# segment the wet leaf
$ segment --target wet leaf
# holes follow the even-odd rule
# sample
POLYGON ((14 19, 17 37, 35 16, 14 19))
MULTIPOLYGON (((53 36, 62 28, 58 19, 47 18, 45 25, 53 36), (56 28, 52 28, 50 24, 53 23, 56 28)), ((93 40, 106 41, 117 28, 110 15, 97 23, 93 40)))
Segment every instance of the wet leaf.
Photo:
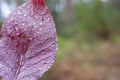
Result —
POLYGON ((37 0, 39 2, 34 2, 35 0, 31 0, 29 2, 25 3, 13 11, 9 16, 4 22, 1 30, 1 34, 2 36, 0 42, 0 76, 2 76, 2 80, 37 80, 51 67, 54 62, 55 56, 56 56, 57 46, 57 38, 55 26, 53 18, 48 8, 45 4, 46 3, 40 1, 45 1, 43 0, 37 0))

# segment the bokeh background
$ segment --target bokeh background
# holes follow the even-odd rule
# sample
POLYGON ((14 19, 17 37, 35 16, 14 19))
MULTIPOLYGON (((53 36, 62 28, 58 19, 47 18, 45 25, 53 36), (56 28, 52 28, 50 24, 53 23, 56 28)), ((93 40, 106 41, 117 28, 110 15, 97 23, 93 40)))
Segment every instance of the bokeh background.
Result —
MULTIPOLYGON (((54 17, 58 34, 59 46, 59 48, 56 61, 51 69, 47 72, 44 75, 40 80, 120 80, 120 0, 46 0, 47 4, 49 7, 54 17)), ((0 0, 0 25, 1 27, 3 21, 9 14, 13 10, 18 6, 25 2, 25 0, 0 0)))

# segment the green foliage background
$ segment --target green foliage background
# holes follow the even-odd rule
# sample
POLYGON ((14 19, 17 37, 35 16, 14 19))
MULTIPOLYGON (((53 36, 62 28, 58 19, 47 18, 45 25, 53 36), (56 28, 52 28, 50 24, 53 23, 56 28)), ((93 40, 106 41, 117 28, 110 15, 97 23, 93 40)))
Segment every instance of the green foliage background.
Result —
MULTIPOLYGON (((76 0, 63 0, 67 3, 66 4, 62 4, 60 5, 65 7, 61 11, 57 11, 56 8, 61 3, 60 0, 46 0, 46 2, 50 9, 54 17, 58 34, 59 49, 58 52, 56 61, 54 65, 41 79, 42 80, 120 80, 120 29, 120 4, 120 0, 109 0, 105 1, 99 0, 78 0, 78 2, 73 2, 76 0)), ((16 4, 20 5, 25 1, 23 0, 19 0, 16 4)), ((2 25, 2 21, 1 20, 0 25, 2 25)), ((8 4, 13 4, 9 2, 8 4)))

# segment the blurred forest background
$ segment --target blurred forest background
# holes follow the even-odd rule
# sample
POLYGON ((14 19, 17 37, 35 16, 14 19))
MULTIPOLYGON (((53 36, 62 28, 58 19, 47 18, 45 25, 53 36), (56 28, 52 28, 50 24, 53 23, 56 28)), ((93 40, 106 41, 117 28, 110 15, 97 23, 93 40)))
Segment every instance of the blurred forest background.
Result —
MULTIPOLYGON (((58 52, 56 61, 53 67, 47 72, 45 74, 40 80, 120 80, 120 0, 46 0, 47 4, 51 10, 52 13, 54 17, 58 34, 59 42, 59 50, 58 52)), ((3 21, 8 15, 11 11, 15 9, 15 7, 20 5, 26 1, 24 0, 0 0, 0 25, 1 27, 3 21)))

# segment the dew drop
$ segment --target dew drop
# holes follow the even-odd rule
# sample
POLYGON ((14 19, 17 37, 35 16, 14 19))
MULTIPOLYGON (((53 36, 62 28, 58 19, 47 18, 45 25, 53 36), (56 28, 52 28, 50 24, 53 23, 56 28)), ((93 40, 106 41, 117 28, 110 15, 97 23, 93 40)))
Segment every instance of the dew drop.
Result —
POLYGON ((23 17, 23 21, 27 21, 24 19, 23 17))
POLYGON ((40 32, 37 32, 37 34, 40 34, 40 32))
POLYGON ((44 63, 44 61, 41 61, 41 63, 44 63))
POLYGON ((24 14, 24 18, 25 17, 28 15, 24 14))
POLYGON ((32 13, 29 15, 33 16, 35 14, 32 13))
POLYGON ((6 62, 7 63, 9 63, 8 59, 6 62))
POLYGON ((0 63, 0 68, 3 68, 5 66, 1 64, 0 63))
POLYGON ((12 68, 8 68, 9 72, 11 69, 12 68))
POLYGON ((34 38, 29 38, 29 40, 32 40, 34 38))
POLYGON ((22 68, 23 69, 25 69, 24 65, 22 68))
POLYGON ((35 36, 37 36, 37 33, 34 33, 35 36))
POLYGON ((24 30, 27 31, 26 27, 24 30))
POLYGON ((33 25, 36 25, 35 21, 34 23, 33 21, 33 25))
POLYGON ((49 69, 50 69, 50 66, 46 67, 49 69))
POLYGON ((28 26, 31 26, 31 24, 28 24, 28 26))
POLYGON ((19 12, 18 11, 18 15, 21 15, 23 13, 19 12))
POLYGON ((39 24, 42 25, 41 21, 39 24))
POLYGON ((29 66, 27 69, 30 70, 29 66))
POLYGON ((43 29, 39 28, 39 32, 40 31, 43 29))
POLYGON ((13 59, 13 57, 10 58, 13 59))

